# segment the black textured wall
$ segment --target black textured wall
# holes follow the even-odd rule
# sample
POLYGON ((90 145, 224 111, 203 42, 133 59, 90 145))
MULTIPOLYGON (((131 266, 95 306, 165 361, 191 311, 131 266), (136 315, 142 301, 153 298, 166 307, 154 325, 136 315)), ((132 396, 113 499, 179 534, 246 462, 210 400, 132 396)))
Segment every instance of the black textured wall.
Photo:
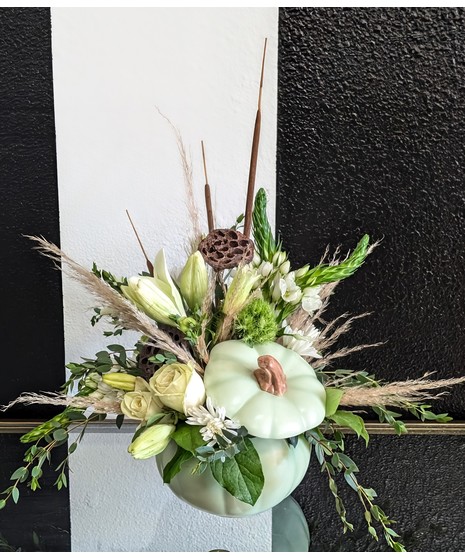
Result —
MULTIPOLYGON (((22 234, 42 235, 53 242, 59 242, 59 221, 57 191, 51 47, 50 10, 41 8, 0 8, 0 268, 2 272, 1 335, 2 351, 0 369, 0 404, 8 402, 22 391, 56 390, 64 381, 63 329, 61 279, 50 263, 31 249, 32 245, 22 234)), ((54 473, 51 469, 44 474, 41 491, 22 490, 18 506, 10 505, 0 511, 0 533, 13 546, 28 550, 37 550, 33 540, 33 531, 38 536, 41 550, 69 550, 69 497, 66 490, 58 492, 53 487, 54 473)), ((10 485, 9 475, 20 465, 25 447, 15 435, 0 435, 0 491, 10 485)), ((21 409, 16 407, 5 416, 9 418, 44 417, 50 415, 50 409, 42 407, 21 409)), ((54 458, 59 462, 66 454, 60 447, 54 458)))
MULTIPOLYGON (((465 241, 465 11, 461 8, 365 8, 317 8, 313 9, 282 9, 280 15, 279 77, 278 228, 295 264, 317 261, 327 244, 350 249, 364 232, 384 241, 356 276, 342 284, 332 302, 332 313, 372 311, 373 315, 357 323, 353 333, 343 341, 352 344, 386 341, 384 346, 357 354, 343 363, 347 367, 366 368, 389 379, 412 378, 432 369, 451 376, 465 371, 465 241)), ((449 410, 457 417, 465 418, 463 388, 436 407, 449 410)))
MULTIPOLYGON (((465 230, 465 11, 461 8, 302 8, 280 9, 277 226, 294 265, 317 261, 327 244, 350 249, 365 231, 383 242, 362 269, 339 287, 331 305, 330 314, 374 312, 343 339, 347 345, 386 340, 385 346, 359 353, 339 363, 342 367, 366 369, 390 380, 418 376, 433 369, 448 377, 465 372, 465 296, 464 234, 465 230)), ((397 528, 410 550, 464 551, 463 525, 465 520, 463 486, 465 443, 460 437, 398 437, 374 436, 368 451, 351 438, 346 451, 360 464, 359 479, 379 492, 381 505, 398 520, 397 528)), ((311 525, 313 540, 311 550, 367 551, 387 549, 383 542, 377 544, 366 534, 361 520, 354 535, 343 538, 333 501, 315 461, 296 495, 311 525)), ((457 418, 465 419, 463 387, 434 408, 449 411, 457 418)), ((348 489, 350 519, 361 517, 348 489)))
MULTIPOLYGON (((54 242, 59 242, 59 226, 51 52, 51 37, 50 14, 48 9, 22 8, 0 8, 0 268, 2 272, 2 321, 1 332, 2 344, 0 404, 11 400, 23 390, 56 390, 64 381, 64 359, 61 278, 48 261, 32 250, 32 242, 24 238, 24 234, 41 235, 54 242)), ((10 417, 37 417, 50 412, 42 408, 15 409, 9 413, 10 417)))

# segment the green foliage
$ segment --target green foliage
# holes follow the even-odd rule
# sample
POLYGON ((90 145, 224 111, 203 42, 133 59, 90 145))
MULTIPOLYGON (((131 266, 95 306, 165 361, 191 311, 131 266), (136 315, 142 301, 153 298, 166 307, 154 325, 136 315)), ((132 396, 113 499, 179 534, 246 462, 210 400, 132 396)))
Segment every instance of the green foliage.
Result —
POLYGON ((109 272, 98 268, 94 261, 92 268, 92 273, 110 286, 121 294, 121 286, 127 286, 128 284, 127 278, 124 277, 119 279, 109 272))
POLYGON ((237 317, 235 323, 235 333, 239 339, 251 346, 275 340, 278 333, 278 326, 274 312, 270 304, 266 301, 262 299, 254 299, 244 307, 237 317))
POLYGON ((175 322, 179 330, 183 333, 185 338, 192 346, 196 345, 198 339, 202 332, 202 323, 204 319, 199 310, 198 310, 191 315, 192 316, 184 317, 173 315, 169 316, 172 321, 175 322))
POLYGON ((353 530, 353 526, 347 519, 347 511, 339 494, 335 478, 336 474, 342 474, 345 481, 351 489, 356 492, 363 509, 368 531, 372 537, 378 540, 378 534, 372 523, 376 522, 383 532, 386 542, 393 550, 401 552, 405 551, 405 547, 397 540, 399 536, 390 526, 393 522, 374 501, 377 495, 373 489, 364 487, 359 483, 355 474, 360 470, 350 457, 343 453, 344 449, 344 435, 340 432, 334 431, 330 422, 326 421, 325 426, 333 434, 331 438, 327 437, 320 428, 315 429, 306 433, 309 443, 313 447, 322 472, 327 474, 330 491, 335 499, 336 509, 343 524, 343 531, 353 530))
POLYGON ((4 508, 10 498, 16 505, 20 497, 20 485, 24 484, 33 491, 41 488, 40 480, 43 475, 43 467, 45 463, 52 466, 52 453, 54 449, 67 443, 69 433, 78 428, 81 430, 76 441, 69 446, 65 459, 54 468, 58 474, 54 484, 58 490, 68 486, 67 477, 67 472, 69 456, 74 452, 84 435, 87 426, 90 422, 104 420, 107 415, 99 414, 92 414, 86 418, 82 411, 67 407, 64 412, 45 422, 21 437, 21 441, 25 443, 33 443, 25 452, 23 459, 23 464, 12 473, 10 480, 15 482, 2 492, 4 496, 0 501, 0 509, 4 508))
POLYGON ((371 407, 377 413, 379 422, 382 423, 386 422, 393 428, 397 435, 401 435, 407 433, 407 428, 404 422, 397 419, 402 416, 401 414, 387 409, 384 407, 371 407))
POLYGON ((426 420, 432 420, 441 423, 445 423, 449 422, 453 420, 447 413, 443 413, 437 414, 431 411, 431 405, 426 404, 410 403, 405 404, 406 411, 407 410, 417 418, 424 422, 426 420))
POLYGON ((173 353, 167 352, 161 352, 151 357, 149 357, 148 361, 161 366, 163 365, 170 364, 177 362, 177 358, 173 353))
POLYGON ((267 202, 265 190, 261 187, 256 194, 255 199, 252 217, 254 241, 256 251, 262 260, 271 262, 275 253, 280 249, 280 243, 276 243, 273 237, 272 231, 268 219, 266 210, 267 202))
POLYGON ((137 376, 141 373, 132 362, 128 361, 127 355, 127 351, 122 345, 116 344, 111 344, 107 346, 107 351, 103 350, 96 353, 95 358, 85 358, 81 363, 68 363, 66 366, 70 372, 69 380, 63 385, 63 390, 74 389, 76 382, 78 385, 78 395, 85 396, 95 391, 95 387, 89 387, 86 383, 86 379, 89 374, 96 373, 101 376, 101 375, 110 371, 112 367, 116 364, 126 371, 137 376))
POLYGON ((365 441, 367 446, 369 441, 369 436, 367 431, 363 420, 360 416, 353 413, 349 411, 338 410, 329 417, 331 421, 335 423, 340 426, 346 427, 352 430, 356 433, 358 437, 362 437, 365 441))
POLYGON ((180 472, 182 464, 192 458, 192 453, 189 451, 178 446, 176 453, 170 461, 165 467, 163 471, 163 482, 168 483, 180 472))
POLYGON ((312 269, 308 270, 305 274, 298 278, 297 283, 300 288, 313 287, 327 283, 342 280, 350 276, 356 272, 359 267, 363 264, 368 253, 369 245, 369 235, 364 235, 357 245, 355 249, 347 259, 338 265, 321 264, 312 269))
POLYGON ((206 443, 203 439, 200 433, 201 426, 190 425, 183 423, 178 426, 171 436, 178 446, 189 452, 193 455, 195 455, 196 449, 200 447, 205 445, 206 443))
POLYGON ((253 506, 258 499, 262 491, 264 484, 264 478, 260 459, 258 453, 249 438, 244 439, 245 448, 235 456, 223 461, 220 459, 210 462, 210 468, 215 480, 233 496, 239 500, 253 506))
POLYGON ((337 410, 341 399, 344 393, 344 391, 340 389, 332 388, 325 388, 326 395, 325 412, 325 416, 328 417, 332 416, 337 410))
POLYGON ((91 325, 94 326, 104 317, 108 318, 113 329, 111 330, 104 331, 103 335, 106 337, 122 335, 126 328, 122 326, 118 317, 111 315, 103 311, 103 309, 97 307, 93 309, 95 314, 91 317, 91 325))

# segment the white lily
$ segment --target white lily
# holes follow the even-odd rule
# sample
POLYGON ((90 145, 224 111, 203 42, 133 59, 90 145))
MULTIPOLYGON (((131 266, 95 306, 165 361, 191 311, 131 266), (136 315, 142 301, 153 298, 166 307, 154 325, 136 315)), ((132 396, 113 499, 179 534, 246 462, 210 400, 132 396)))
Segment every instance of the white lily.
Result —
POLYGON ((176 315, 184 318, 186 314, 179 291, 171 278, 167 269, 165 257, 163 249, 158 252, 155 259, 154 272, 154 277, 144 276, 135 276, 128 279, 128 286, 121 288, 124 295, 129 299, 141 310, 157 322, 168 325, 175 326, 176 324, 169 316, 176 315))

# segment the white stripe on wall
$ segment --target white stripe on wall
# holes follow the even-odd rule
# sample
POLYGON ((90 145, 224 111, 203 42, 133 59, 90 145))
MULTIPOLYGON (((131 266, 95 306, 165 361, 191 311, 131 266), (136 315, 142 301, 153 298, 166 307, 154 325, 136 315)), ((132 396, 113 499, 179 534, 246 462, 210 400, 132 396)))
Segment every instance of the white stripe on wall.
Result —
MULTIPOLYGON (((178 126, 193 156, 197 197, 204 218, 202 195, 203 183, 199 145, 201 138, 206 142, 210 182, 215 192, 217 224, 228 227, 243 210, 263 39, 269 37, 263 107, 262 136, 257 185, 267 187, 274 211, 275 185, 278 9, 274 8, 218 9, 132 8, 90 9, 52 8, 53 62, 62 248, 88 268, 95 261, 104 268, 126 277, 144 269, 144 262, 123 211, 128 208, 139 229, 146 248, 151 255, 164 245, 170 265, 180 270, 189 229, 188 214, 184 204, 183 178, 174 137, 167 123, 156 113, 156 106, 178 126)), ((72 547, 74 551, 207 551, 216 547, 236 551, 271 551, 271 511, 248 519, 221 519, 196 510, 178 501, 162 483, 153 462, 136 462, 126 453, 129 437, 123 434, 89 434, 71 461, 71 489, 72 547)), ((94 354, 103 347, 102 328, 92 329, 89 323, 93 301, 79 286, 63 278, 67 362, 94 354)))

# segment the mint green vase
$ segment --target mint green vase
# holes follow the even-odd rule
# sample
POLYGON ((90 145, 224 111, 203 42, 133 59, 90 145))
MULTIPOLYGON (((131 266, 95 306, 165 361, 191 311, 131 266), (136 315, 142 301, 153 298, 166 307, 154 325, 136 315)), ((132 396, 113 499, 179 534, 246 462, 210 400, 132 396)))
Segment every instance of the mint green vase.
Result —
POLYGON ((290 496, 289 496, 272 509, 272 552, 309 552, 310 536, 308 525, 305 517, 298 503, 290 496))

